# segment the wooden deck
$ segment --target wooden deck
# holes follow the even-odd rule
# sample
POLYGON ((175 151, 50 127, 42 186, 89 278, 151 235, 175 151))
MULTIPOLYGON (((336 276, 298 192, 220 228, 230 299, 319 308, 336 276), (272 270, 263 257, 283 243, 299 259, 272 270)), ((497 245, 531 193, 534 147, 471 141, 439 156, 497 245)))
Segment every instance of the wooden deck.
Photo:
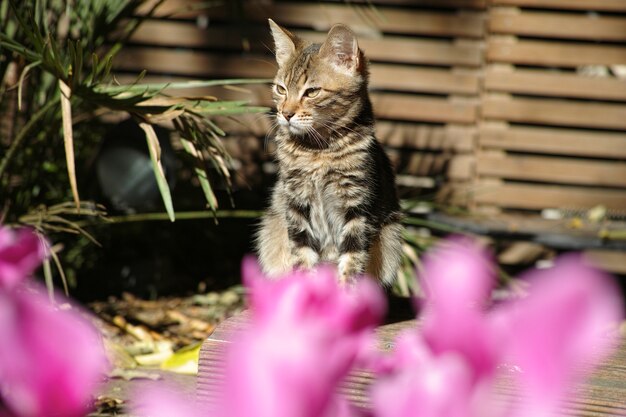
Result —
MULTIPOLYGON (((591 377, 582 385, 576 389, 575 393, 564 405, 561 411, 564 416, 598 417, 603 416, 626 416, 626 343, 622 343, 614 355, 600 365, 591 377)), ((244 313, 226 321, 204 342, 200 354, 199 371, 197 381, 197 396, 200 401, 212 401, 223 375, 221 353, 232 335, 246 326, 248 315, 244 313)), ((369 404, 367 390, 373 379, 373 374, 363 371, 357 371, 350 375, 340 390, 352 403, 361 408, 367 408, 369 404)), ((393 347, 393 341, 398 332, 407 328, 415 328, 418 323, 414 320, 408 320, 383 326, 378 329, 379 349, 387 351, 393 347)), ((498 391, 505 401, 516 401, 518 396, 505 374, 498 386, 498 391)))

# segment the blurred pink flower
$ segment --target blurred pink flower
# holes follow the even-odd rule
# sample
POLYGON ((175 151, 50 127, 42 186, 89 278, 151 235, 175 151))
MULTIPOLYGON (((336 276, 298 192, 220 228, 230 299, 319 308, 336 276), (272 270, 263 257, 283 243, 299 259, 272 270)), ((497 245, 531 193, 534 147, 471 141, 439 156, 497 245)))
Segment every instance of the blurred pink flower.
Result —
POLYGON ((426 291, 427 299, 422 318, 423 327, 421 331, 424 339, 430 350, 436 355, 452 352, 462 356, 470 365, 469 369, 474 380, 491 376, 497 366, 499 341, 485 317, 485 310, 494 282, 494 268, 487 253, 467 239, 456 238, 445 241, 437 248, 426 256, 421 282, 426 291))
POLYGON ((371 391, 375 417, 436 416, 455 417, 503 416, 534 417, 554 415, 555 407, 586 374, 580 372, 582 364, 588 371, 610 352, 615 340, 608 335, 609 331, 622 317, 622 305, 617 290, 607 277, 583 264, 578 257, 566 257, 558 261, 553 269, 528 273, 531 284, 531 295, 525 299, 500 306, 492 311, 483 311, 492 283, 492 269, 484 253, 469 242, 457 239, 442 244, 426 261, 423 279, 429 296, 424 311, 422 331, 404 334, 398 338, 394 352, 387 361, 371 391), (494 395, 494 381, 497 364, 511 363, 521 371, 517 375, 525 394, 522 408, 506 408, 494 395))
POLYGON ((428 299, 423 310, 422 327, 399 335, 392 354, 384 356, 372 348, 374 326, 380 322, 385 306, 380 289, 368 279, 359 280, 354 288, 346 289, 338 286, 334 269, 323 267, 314 272, 295 272, 279 280, 271 281, 263 277, 256 263, 248 258, 243 264, 244 278, 250 290, 250 328, 234 335, 225 357, 225 382, 218 411, 199 411, 164 393, 155 397, 146 417, 164 417, 170 413, 192 417, 214 415, 218 417, 352 417, 364 414, 335 393, 338 386, 349 371, 362 360, 373 366, 379 376, 370 391, 373 417, 541 417, 551 415, 567 393, 584 375, 579 372, 582 364, 590 367, 611 352, 614 340, 607 334, 623 315, 619 293, 606 276, 584 265, 577 257, 564 257, 553 269, 528 273, 532 291, 528 298, 487 310, 494 278, 493 266, 485 252, 467 240, 453 239, 445 242, 427 257, 422 278, 428 299), (511 364, 521 371, 514 374, 525 392, 523 408, 514 409, 495 395, 495 381, 499 364, 511 364))
POLYGON ((0 226, 0 287, 8 288, 16 285, 22 280, 28 277, 41 263, 45 256, 45 242, 29 229, 14 230, 0 226))
POLYGON ((623 317, 623 309, 619 290, 608 276, 586 265, 580 257, 569 255, 558 260, 552 269, 529 272, 528 279, 531 284, 531 295, 526 299, 504 307, 496 313, 507 317, 511 336, 505 352, 509 361, 516 364, 521 369, 520 380, 529 400, 523 411, 526 416, 550 415, 576 384, 580 383, 588 372, 612 351, 617 340, 615 336, 616 325, 623 317))
POLYGON ((462 417, 471 415, 470 406, 473 394, 472 373, 466 361, 454 353, 447 353, 434 357, 423 344, 420 335, 413 331, 405 333, 399 337, 392 356, 397 362, 396 371, 380 375, 371 392, 373 415, 377 417, 462 417))
POLYGON ((147 383, 142 385, 132 393, 131 401, 130 402, 133 414, 144 417, 209 417, 207 410, 201 410, 193 398, 183 395, 179 387, 175 386, 170 386, 163 383, 147 383))
POLYGON ((251 321, 250 330, 238 336, 226 355, 225 414, 230 417, 321 417, 335 406, 345 414, 347 410, 335 396, 336 387, 355 363, 361 351, 373 342, 372 331, 381 320, 385 307, 384 299, 378 286, 367 278, 359 280, 354 288, 344 289, 338 284, 334 269, 323 267, 312 273, 296 272, 279 280, 269 280, 262 276, 255 261, 249 259, 244 262, 244 278, 251 291, 250 297, 251 321))
POLYGON ((0 274, 0 301, 0 400, 12 415, 23 417, 80 416, 86 412, 94 389, 106 370, 107 365, 102 343, 96 331, 76 310, 61 310, 51 305, 44 290, 39 286, 23 279, 23 274, 29 274, 36 266, 35 260, 41 261, 41 242, 32 232, 24 230, 7 239, 7 230, 0 229, 3 241, 2 258, 3 267, 0 274))

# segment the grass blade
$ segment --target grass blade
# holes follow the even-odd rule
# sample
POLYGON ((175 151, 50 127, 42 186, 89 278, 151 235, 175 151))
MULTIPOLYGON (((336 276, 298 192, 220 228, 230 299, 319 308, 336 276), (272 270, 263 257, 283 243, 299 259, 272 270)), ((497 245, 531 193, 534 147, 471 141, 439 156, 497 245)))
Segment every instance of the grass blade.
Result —
POLYGON ((175 215, 170 191, 168 183, 164 173, 163 167, 161 163, 161 151, 157 135, 152 125, 145 122, 140 122, 139 125, 145 133, 153 168, 159 189, 167 212, 169 217, 170 221, 175 222, 175 215))
POLYGON ((71 90, 63 80, 59 80, 59 86, 61 93, 60 97, 61 103, 62 123, 66 158, 68 174, 73 197, 77 210, 80 210, 80 198, 78 192, 76 176, 73 136, 72 120, 70 99, 71 95, 71 90))
POLYGON ((225 79, 223 80, 194 80, 178 82, 164 83, 155 83, 137 84, 114 86, 98 86, 98 90, 101 92, 106 92, 110 93, 121 92, 152 90, 178 89, 199 88, 219 86, 245 84, 264 84, 271 83, 272 79, 225 79))
POLYGON ((59 258, 55 250, 55 248, 50 248, 50 255, 54 262, 61 278, 62 283, 63 285, 63 289, 66 296, 69 297, 69 290, 66 276, 59 258))
POLYGON ((37 60, 25 66, 19 78, 18 87, 17 97, 18 99, 18 110, 22 111, 22 95, 23 83, 28 72, 33 68, 41 64, 41 61, 37 60))

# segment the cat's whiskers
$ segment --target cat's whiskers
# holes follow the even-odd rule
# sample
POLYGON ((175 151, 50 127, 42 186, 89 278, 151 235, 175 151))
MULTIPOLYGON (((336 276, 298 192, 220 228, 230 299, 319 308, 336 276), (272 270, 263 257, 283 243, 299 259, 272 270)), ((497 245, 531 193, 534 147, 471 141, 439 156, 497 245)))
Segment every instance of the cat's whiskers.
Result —
POLYGON ((269 142, 274 134, 278 129, 280 126, 276 119, 274 118, 264 138, 264 151, 267 151, 268 142, 269 142))
POLYGON ((324 141, 322 136, 314 129, 312 125, 311 126, 307 126, 305 131, 307 135, 309 135, 315 142, 320 148, 324 147, 324 141))

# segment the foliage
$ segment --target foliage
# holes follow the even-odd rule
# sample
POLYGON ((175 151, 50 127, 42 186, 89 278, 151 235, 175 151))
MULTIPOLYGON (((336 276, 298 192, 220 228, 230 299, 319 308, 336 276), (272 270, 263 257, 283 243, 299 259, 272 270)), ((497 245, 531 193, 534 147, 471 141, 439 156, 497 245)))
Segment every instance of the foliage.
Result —
POLYGON ((218 115, 229 116, 267 110, 239 101, 221 101, 214 97, 173 97, 167 92, 172 88, 181 89, 258 82, 266 80, 203 80, 169 84, 142 84, 143 72, 132 85, 117 85, 112 74, 113 59, 143 21, 152 16, 163 1, 125 0, 33 0, 22 2, 11 0, 0 3, 0 109, 4 119, 0 129, 0 221, 32 225, 43 233, 68 232, 85 234, 72 217, 86 215, 94 219, 105 216, 104 208, 81 201, 79 184, 87 162, 94 157, 102 136, 98 129, 97 116, 107 112, 120 112, 133 118, 144 132, 154 172, 169 219, 176 219, 174 206, 161 161, 161 150, 153 126, 158 123, 169 123, 176 133, 201 186, 208 206, 214 213, 218 208, 218 202, 208 178, 207 168, 211 163, 230 186, 230 158, 220 139, 226 134, 211 118, 218 115), (73 200, 73 212, 65 202, 73 200))
POLYGON ((0 414, 9 417, 41 417, 53 415, 61 415, 69 417, 79 417, 86 414, 94 392, 108 368, 103 345, 97 332, 75 307, 68 304, 62 309, 51 304, 43 288, 27 279, 46 256, 48 250, 46 242, 31 230, 14 231, 0 226, 0 414))

